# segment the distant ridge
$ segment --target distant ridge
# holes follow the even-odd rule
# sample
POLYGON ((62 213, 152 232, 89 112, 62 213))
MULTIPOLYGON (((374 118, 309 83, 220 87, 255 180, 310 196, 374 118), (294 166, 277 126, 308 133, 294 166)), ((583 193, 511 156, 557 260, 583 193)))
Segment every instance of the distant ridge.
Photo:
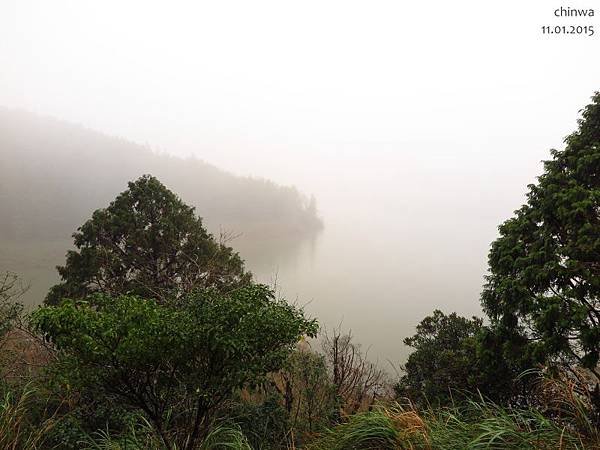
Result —
POLYGON ((63 121, 19 110, 0 108, 0 235, 2 239, 61 239, 69 237, 97 208, 105 207, 118 193, 126 189, 127 182, 147 173, 156 176, 186 202, 194 206, 210 230, 216 232, 220 227, 238 233, 279 234, 305 236, 323 227, 317 215, 314 200, 310 201, 294 187, 282 186, 263 179, 235 176, 196 158, 181 158, 156 153, 144 146, 63 121))

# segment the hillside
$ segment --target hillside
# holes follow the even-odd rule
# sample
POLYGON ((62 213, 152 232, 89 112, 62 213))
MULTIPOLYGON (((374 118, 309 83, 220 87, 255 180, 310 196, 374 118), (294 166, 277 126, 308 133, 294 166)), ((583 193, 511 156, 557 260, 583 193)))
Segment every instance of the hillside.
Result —
POLYGON ((119 138, 109 136, 72 124, 24 112, 0 108, 0 146, 2 158, 0 168, 0 231, 2 238, 59 238, 68 236, 96 209, 104 206, 126 187, 126 182, 147 173, 154 175, 172 190, 178 193, 186 203, 194 205, 210 230, 218 230, 220 226, 238 232, 310 234, 322 225, 306 198, 293 187, 281 186, 263 179, 235 176, 197 159, 185 159, 155 153, 148 148, 119 138))

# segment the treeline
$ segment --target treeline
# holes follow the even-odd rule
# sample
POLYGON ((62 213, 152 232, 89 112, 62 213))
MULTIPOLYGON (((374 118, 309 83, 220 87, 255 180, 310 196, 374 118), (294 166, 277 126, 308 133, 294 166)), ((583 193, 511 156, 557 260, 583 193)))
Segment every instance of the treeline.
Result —
POLYGON ((0 280, 0 448, 235 449, 396 450, 401 449, 600 449, 600 93, 582 112, 578 129, 566 139, 565 149, 553 152, 536 184, 530 185, 526 204, 501 226, 489 253, 489 268, 481 298, 486 320, 435 311, 419 323, 414 334, 403 342, 414 349, 399 374, 391 376, 369 361, 365 351, 342 330, 323 330, 299 308, 275 296, 271 288, 256 284, 235 251, 208 233, 195 211, 152 175, 138 178, 105 207, 95 211, 78 229, 64 265, 59 267, 60 282, 50 290, 43 306, 24 317, 18 299, 24 290, 10 273, 0 280))
POLYGON ((302 235, 311 234, 322 226, 316 212, 315 200, 306 197, 293 187, 281 186, 263 179, 234 176, 198 159, 190 158, 185 159, 156 153, 147 148, 128 141, 92 131, 83 127, 21 111, 0 108, 0 234, 3 240, 14 239, 53 239, 68 238, 75 228, 96 209, 108 203, 128 181, 150 172, 177 192, 188 203, 196 207, 211 231, 217 232, 220 227, 239 233, 302 235))

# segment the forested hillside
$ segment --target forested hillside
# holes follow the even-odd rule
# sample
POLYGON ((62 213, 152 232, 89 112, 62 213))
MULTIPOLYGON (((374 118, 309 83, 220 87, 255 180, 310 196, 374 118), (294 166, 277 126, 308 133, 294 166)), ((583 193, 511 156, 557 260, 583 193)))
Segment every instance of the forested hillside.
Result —
POLYGON ((196 207, 199 215, 206 219, 206 224, 210 231, 218 231, 220 227, 236 232, 248 232, 304 235, 312 232, 322 225, 315 212, 315 205, 293 187, 281 186, 262 179, 235 176, 198 159, 184 159, 156 153, 144 146, 61 121, 24 112, 0 108, 0 234, 3 239, 54 239, 69 238, 71 234, 93 210, 103 206, 124 188, 128 181, 149 172, 161 179, 165 184, 179 193, 186 202, 196 207))

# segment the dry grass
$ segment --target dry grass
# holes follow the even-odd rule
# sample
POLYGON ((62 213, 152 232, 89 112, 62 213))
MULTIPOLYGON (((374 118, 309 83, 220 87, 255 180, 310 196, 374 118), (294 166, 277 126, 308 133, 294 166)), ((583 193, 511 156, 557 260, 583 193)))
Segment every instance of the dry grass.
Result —
POLYGON ((29 379, 39 373, 42 368, 46 366, 55 356, 53 351, 37 336, 31 333, 24 327, 16 327, 10 331, 0 339, 0 378, 6 382, 12 383, 29 379))
POLYGON ((592 395, 593 390, 596 386, 597 381, 590 373, 583 369, 574 369, 570 373, 564 372, 549 376, 540 377, 536 396, 544 407, 548 415, 552 416, 555 420, 584 437, 590 442, 600 443, 600 412, 594 406, 592 395))
POLYGON ((50 412, 45 404, 41 406, 35 403, 38 399, 37 391, 29 386, 25 386, 21 391, 12 390, 7 391, 0 401, 0 448, 4 450, 33 450, 45 448, 44 443, 51 429, 56 425, 57 421, 55 414, 50 412), (31 420, 34 415, 31 411, 38 410, 41 420, 31 420))

